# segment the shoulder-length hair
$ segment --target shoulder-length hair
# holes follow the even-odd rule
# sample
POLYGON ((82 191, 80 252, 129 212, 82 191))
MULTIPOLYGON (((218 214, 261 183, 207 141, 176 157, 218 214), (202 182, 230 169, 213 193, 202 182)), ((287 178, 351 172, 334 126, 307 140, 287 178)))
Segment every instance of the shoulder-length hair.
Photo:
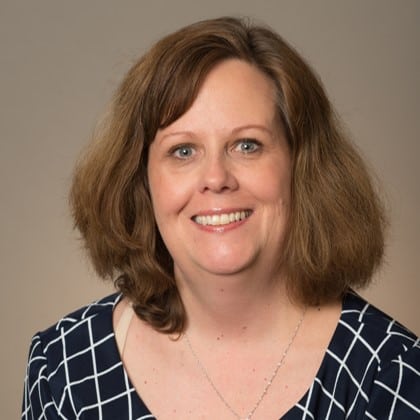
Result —
POLYGON ((99 275, 116 279, 116 286, 133 302, 136 313, 157 330, 168 333, 183 332, 186 316, 173 274, 173 261, 161 238, 155 222, 147 180, 148 151, 158 129, 168 126, 186 112, 192 104, 206 76, 215 65, 223 60, 234 58, 250 63, 270 78, 276 87, 278 113, 285 127, 292 158, 291 214, 283 252, 279 257, 291 296, 298 302, 308 305, 321 304, 340 297, 347 289, 366 285, 383 257, 385 220, 382 207, 363 161, 342 130, 320 82, 308 65, 293 48, 269 28, 234 18, 226 17, 199 22, 183 28, 159 41, 130 69, 117 90, 107 114, 96 132, 94 142, 76 169, 70 196, 75 225, 80 230, 94 266, 99 275))

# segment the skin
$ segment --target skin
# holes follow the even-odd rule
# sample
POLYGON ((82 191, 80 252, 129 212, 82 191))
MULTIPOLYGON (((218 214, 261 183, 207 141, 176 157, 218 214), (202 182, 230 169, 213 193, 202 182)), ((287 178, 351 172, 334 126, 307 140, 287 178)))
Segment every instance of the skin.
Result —
POLYGON ((150 148, 148 173, 154 211, 159 230, 174 260, 176 277, 204 275, 232 275, 257 265, 258 272, 262 263, 272 262, 279 251, 287 221, 290 198, 290 158, 286 139, 275 112, 272 83, 256 69, 243 62, 231 60, 220 65, 210 73, 191 108, 170 126, 158 132, 150 148), (240 222, 214 226, 195 223, 194 217, 201 215, 229 214, 237 211, 251 212, 250 216, 240 222))
POLYGON ((210 72, 191 108, 170 126, 158 132, 149 152, 148 174, 156 221, 166 245, 174 260, 175 276, 184 299, 206 303, 211 293, 214 303, 220 301, 219 291, 231 287, 248 290, 253 301, 256 293, 272 293, 273 279, 280 275, 276 270, 288 218, 291 174, 289 148, 274 107, 274 85, 260 71, 246 63, 236 60, 230 60, 222 63, 210 72), (216 226, 198 224, 196 216, 230 215, 236 212, 245 212, 248 217, 243 220, 216 226), (254 278, 260 278, 262 282, 255 282, 254 278))
MULTIPOLYGON (((224 398, 243 416, 252 409, 287 345, 304 311, 303 307, 289 300, 282 280, 283 276, 278 262, 289 217, 291 174, 290 154, 285 136, 276 114, 273 83, 261 71, 247 63, 237 60, 228 60, 219 64, 208 74, 191 108, 175 122, 158 132, 150 148, 148 167, 149 183, 156 220, 163 239, 173 258, 175 277, 188 317, 187 333, 197 355, 224 398), (207 223, 216 215, 224 221, 232 219, 229 223, 217 224, 207 223)), ((159 419, 234 419, 233 415, 224 405, 209 384, 183 338, 171 337, 157 332, 137 317, 132 318, 122 358, 131 380, 142 399, 159 419)), ((301 398, 312 382, 335 328, 340 312, 340 302, 318 308, 308 308, 302 325, 279 373, 253 418, 277 419, 301 398)), ((115 309, 114 326, 128 302, 124 299, 115 309)))

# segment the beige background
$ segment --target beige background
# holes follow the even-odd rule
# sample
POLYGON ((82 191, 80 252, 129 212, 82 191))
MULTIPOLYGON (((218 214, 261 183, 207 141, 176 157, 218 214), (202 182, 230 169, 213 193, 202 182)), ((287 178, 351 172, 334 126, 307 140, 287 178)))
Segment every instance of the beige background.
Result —
POLYGON ((374 285, 365 296, 420 334, 418 273, 419 223, 418 165, 419 149, 420 1, 353 0, 291 1, 231 1, 227 0, 197 1, 38 1, 0 0, 0 90, 1 94, 0 187, 0 258, 3 298, 0 315, 2 336, 0 355, 2 376, 0 395, 1 419, 18 418, 25 365, 30 338, 37 330, 45 328, 67 312, 112 291, 96 279, 82 253, 69 219, 66 197, 73 164, 117 83, 134 58, 162 35, 194 20, 227 14, 248 15, 265 21, 287 38, 315 67, 323 80, 332 99, 364 155, 368 158, 382 182, 392 219, 386 262, 374 285))

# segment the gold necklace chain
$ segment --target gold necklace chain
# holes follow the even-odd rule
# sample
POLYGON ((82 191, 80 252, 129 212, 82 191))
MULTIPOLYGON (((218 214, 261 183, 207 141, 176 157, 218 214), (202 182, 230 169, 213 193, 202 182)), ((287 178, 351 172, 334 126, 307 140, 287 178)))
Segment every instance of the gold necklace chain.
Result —
POLYGON ((262 392, 253 407, 249 412, 246 417, 242 417, 226 400, 221 393, 212 380, 206 369, 193 348, 187 333, 184 333, 185 340, 190 350, 200 369, 203 373, 206 379, 213 389, 221 401, 232 414, 239 420, 250 420, 266 395, 274 380, 277 375, 280 368, 283 364, 288 352, 294 341, 303 322, 306 312, 306 307, 294 330, 290 340, 285 348, 279 361, 276 365, 262 392))

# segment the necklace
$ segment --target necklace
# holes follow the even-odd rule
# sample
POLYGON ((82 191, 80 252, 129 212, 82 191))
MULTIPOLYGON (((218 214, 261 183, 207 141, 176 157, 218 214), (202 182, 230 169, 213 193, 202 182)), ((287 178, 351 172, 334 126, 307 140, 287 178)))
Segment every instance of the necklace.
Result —
POLYGON ((283 352, 279 361, 276 365, 265 386, 259 397, 253 407, 245 417, 243 417, 228 403, 214 383, 192 346, 188 334, 184 333, 186 343, 204 376, 215 392, 221 401, 236 418, 240 420, 250 420, 266 395, 274 380, 287 355, 289 350, 293 343, 303 322, 307 308, 305 308, 294 330, 290 339, 283 352))

